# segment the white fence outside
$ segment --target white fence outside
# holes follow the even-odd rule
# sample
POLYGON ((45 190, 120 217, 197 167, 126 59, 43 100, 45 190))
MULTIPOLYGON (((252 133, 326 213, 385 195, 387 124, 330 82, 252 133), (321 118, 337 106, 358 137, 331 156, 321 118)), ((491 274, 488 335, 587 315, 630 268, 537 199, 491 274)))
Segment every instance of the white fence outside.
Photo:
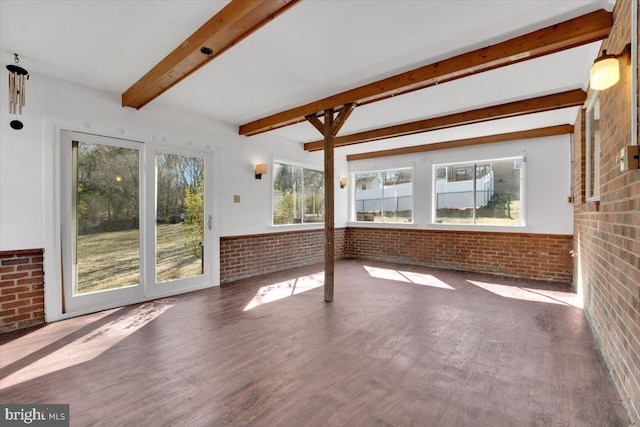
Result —
MULTIPOLYGON (((405 183, 401 184, 384 186, 384 212, 399 211, 406 211, 412 209, 412 183, 405 183)), ((383 188, 373 188, 371 189, 356 189, 356 212, 380 212, 382 209, 381 203, 383 195, 383 188)))
MULTIPOLYGON (((473 208, 474 204, 474 195, 473 180, 451 182, 447 182, 446 179, 436 179, 436 189, 437 209, 458 209, 473 208)), ((494 174, 492 170, 490 173, 476 180, 476 207, 482 207, 487 205, 494 193, 494 184, 493 186, 494 174)))

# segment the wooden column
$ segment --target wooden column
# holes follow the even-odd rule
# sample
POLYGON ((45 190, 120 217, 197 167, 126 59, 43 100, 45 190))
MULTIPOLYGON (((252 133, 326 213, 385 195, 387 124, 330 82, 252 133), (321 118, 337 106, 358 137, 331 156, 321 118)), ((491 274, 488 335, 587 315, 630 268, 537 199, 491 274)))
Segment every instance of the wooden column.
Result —
POLYGON ((315 127, 324 137, 324 176, 325 198, 325 270, 324 295, 324 301, 329 302, 333 301, 334 279, 335 250, 334 239, 335 241, 334 225, 334 138, 355 108, 356 103, 349 103, 342 106, 338 115, 334 119, 335 109, 331 108, 324 111, 324 123, 314 114, 309 115, 305 117, 307 121, 315 127))
POLYGON ((325 248, 324 301, 329 302, 333 301, 334 285, 334 275, 335 253, 334 240, 335 236, 334 229, 334 168, 333 125, 334 109, 329 109, 324 111, 324 175, 325 197, 324 203, 325 209, 325 248))

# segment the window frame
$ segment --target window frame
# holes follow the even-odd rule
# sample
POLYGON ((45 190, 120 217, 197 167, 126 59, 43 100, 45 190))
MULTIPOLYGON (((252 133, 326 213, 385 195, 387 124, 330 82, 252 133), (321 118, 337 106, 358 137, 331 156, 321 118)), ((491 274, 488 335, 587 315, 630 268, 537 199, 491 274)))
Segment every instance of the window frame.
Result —
MULTIPOLYGON (((414 193, 415 175, 415 170, 414 166, 401 167, 380 169, 371 169, 355 171, 351 172, 350 176, 350 180, 353 184, 349 199, 350 203, 350 209, 349 222, 361 225, 376 225, 383 224, 387 226, 390 225, 411 225, 415 224, 416 213, 415 210, 415 197, 414 193), (411 171, 412 178, 411 183, 411 221, 405 222, 398 222, 382 221, 378 222, 372 221, 361 221, 357 220, 356 200, 357 187, 356 189, 356 175, 379 173, 383 174, 389 172, 405 171, 407 170, 411 171)), ((384 212, 384 185, 383 183, 381 204, 382 206, 382 212, 384 212)))
MULTIPOLYGON (((488 227, 507 228, 521 228, 527 226, 526 204, 526 179, 527 163, 526 152, 521 155, 497 158, 487 158, 456 162, 436 163, 432 164, 431 179, 432 177, 431 200, 431 218, 430 225, 443 228, 458 227, 484 228, 488 227), (436 183, 437 179, 436 174, 437 168, 442 167, 453 167, 463 165, 475 165, 474 170, 477 170, 478 165, 489 164, 502 161, 509 162, 514 166, 518 159, 520 162, 520 181, 519 185, 520 197, 520 220, 519 224, 498 224, 476 223, 476 207, 473 208, 473 223, 441 223, 437 222, 437 206, 436 183)), ((474 184, 474 193, 477 191, 474 184)), ((474 201, 476 195, 474 194, 474 201)))
MULTIPOLYGON (((282 224, 278 224, 274 223, 274 210, 275 206, 274 199, 274 194, 275 190, 274 187, 276 176, 276 164, 286 165, 288 166, 299 167, 303 169, 302 180, 303 191, 302 200, 302 211, 303 213, 305 208, 304 193, 304 169, 322 173, 324 179, 324 169, 322 166, 299 162, 278 158, 273 158, 271 164, 272 169, 270 184, 271 187, 270 192, 270 216, 269 223, 271 227, 279 228, 282 227, 305 227, 324 226, 325 220, 318 222, 306 222, 282 224)), ((324 213, 323 216, 326 220, 326 216, 324 213)))
MULTIPOLYGON (((600 109, 599 91, 594 91, 592 96, 587 105, 584 111, 585 117, 585 162, 586 162, 585 177, 586 201, 600 201, 600 192, 601 188, 599 175, 595 187, 592 179, 592 169, 598 169, 593 170, 594 174, 599 173, 601 158, 601 133, 597 132, 598 140, 592 152, 592 146, 595 142, 595 137, 592 139, 593 129, 593 122, 592 113, 596 106, 600 109), (591 163, 597 159, 597 165, 591 163), (596 149, 597 146, 597 153, 595 153, 596 149)), ((601 114, 598 111, 598 116, 601 114)))

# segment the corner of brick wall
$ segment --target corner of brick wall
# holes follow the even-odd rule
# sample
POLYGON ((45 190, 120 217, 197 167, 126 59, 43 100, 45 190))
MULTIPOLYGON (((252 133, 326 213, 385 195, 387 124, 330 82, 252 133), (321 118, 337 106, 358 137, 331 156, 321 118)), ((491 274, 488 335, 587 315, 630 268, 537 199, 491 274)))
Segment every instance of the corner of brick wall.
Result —
MULTIPOLYGON (((622 61, 620 82, 608 89, 600 92, 601 153, 600 178, 600 202, 587 202, 584 197, 585 169, 584 118, 582 109, 576 122, 574 140, 574 250, 576 256, 574 286, 584 294, 584 309, 596 342, 610 371, 613 381, 628 412, 632 424, 640 425, 640 171, 620 171, 618 165, 618 152, 631 142, 631 96, 640 97, 640 93, 632 94, 631 85, 631 68, 622 61)), ((604 41, 602 48, 617 53, 635 36, 640 40, 640 35, 632 35, 630 21, 632 1, 617 1, 614 7, 614 25, 608 39, 604 41)))
POLYGON ((32 250, 0 251, 0 333, 7 332, 44 323, 44 285, 43 252, 41 248, 32 250))
MULTIPOLYGON (((220 237, 220 280, 223 284, 236 280, 313 264, 324 262, 324 229, 285 232, 251 235, 220 237)), ((335 257, 338 259, 347 257, 346 240, 346 230, 338 227, 335 231, 335 257)))

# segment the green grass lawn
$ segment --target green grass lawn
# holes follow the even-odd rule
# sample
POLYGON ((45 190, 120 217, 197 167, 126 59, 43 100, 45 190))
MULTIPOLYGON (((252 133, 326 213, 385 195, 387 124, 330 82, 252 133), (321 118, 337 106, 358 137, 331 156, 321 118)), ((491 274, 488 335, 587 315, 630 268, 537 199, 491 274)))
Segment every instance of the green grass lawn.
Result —
MULTIPOLYGON (((78 236, 78 293, 86 293, 140 284, 139 230, 109 232, 78 236)), ((177 224, 162 224, 157 226, 157 259, 156 266, 157 282, 161 282, 181 278, 192 277, 201 274, 201 259, 196 256, 185 233, 185 223, 177 224)))
POLYGON ((195 254, 193 245, 190 242, 185 233, 185 228, 190 226, 183 223, 178 224, 163 224, 157 226, 156 262, 157 278, 157 282, 161 282, 181 278, 192 277, 202 274, 201 269, 201 259, 195 254))

